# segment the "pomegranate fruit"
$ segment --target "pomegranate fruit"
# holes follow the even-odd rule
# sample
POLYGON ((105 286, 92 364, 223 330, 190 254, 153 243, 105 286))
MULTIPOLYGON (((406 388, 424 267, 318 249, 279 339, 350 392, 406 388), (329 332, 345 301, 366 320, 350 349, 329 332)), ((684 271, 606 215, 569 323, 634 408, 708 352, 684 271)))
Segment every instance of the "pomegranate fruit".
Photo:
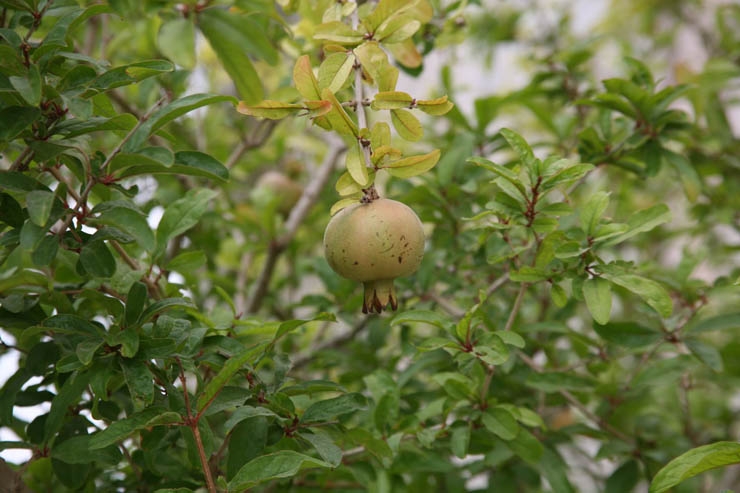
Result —
POLYGON ((265 200, 276 200, 276 210, 285 216, 289 213, 300 198, 303 192, 303 187, 279 171, 267 171, 259 177, 255 185, 256 194, 259 195, 263 194, 267 196, 265 200))
POLYGON ((421 221, 411 208, 400 202, 381 198, 370 202, 352 205, 342 210, 333 217, 326 228, 324 236, 325 257, 333 270, 343 277, 364 283, 363 313, 380 312, 390 304, 394 311, 397 307, 397 300, 393 284, 395 278, 412 274, 417 270, 423 257, 425 238, 421 221))

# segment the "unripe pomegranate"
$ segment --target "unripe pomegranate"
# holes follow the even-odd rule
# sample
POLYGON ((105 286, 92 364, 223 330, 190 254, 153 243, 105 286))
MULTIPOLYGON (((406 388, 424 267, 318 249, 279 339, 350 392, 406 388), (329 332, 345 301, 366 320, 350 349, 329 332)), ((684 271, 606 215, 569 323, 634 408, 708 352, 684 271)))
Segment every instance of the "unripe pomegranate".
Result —
POLYGON ((259 200, 277 200, 277 211, 285 216, 289 213, 300 198, 303 192, 303 187, 279 171, 268 171, 261 175, 255 185, 255 197, 259 200))
POLYGON ((343 277, 364 283, 363 313, 381 312, 389 303, 394 311, 398 306, 393 284, 395 278, 412 274, 417 270, 423 257, 425 236, 421 222, 412 209, 402 203, 387 199, 376 199, 371 202, 352 205, 342 210, 333 217, 327 226, 324 237, 325 256, 331 268, 343 277))

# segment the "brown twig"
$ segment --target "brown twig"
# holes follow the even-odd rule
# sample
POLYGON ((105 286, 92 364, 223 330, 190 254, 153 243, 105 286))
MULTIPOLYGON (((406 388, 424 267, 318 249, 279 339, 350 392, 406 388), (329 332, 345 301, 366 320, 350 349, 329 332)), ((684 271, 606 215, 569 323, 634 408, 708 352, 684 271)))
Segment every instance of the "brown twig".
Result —
POLYGON ((323 162, 297 202, 291 211, 286 221, 283 233, 271 241, 263 267, 257 280, 256 285, 246 305, 245 313, 255 313, 260 307, 268 288, 278 257, 290 243, 294 237, 298 229, 328 181, 340 155, 345 151, 345 147, 335 141, 330 144, 330 148, 323 162))
POLYGON ((503 330, 508 331, 512 329, 513 325, 521 307, 524 295, 528 286, 526 283, 522 283, 512 308, 505 326, 503 330))
POLYGON ((226 168, 231 169, 247 151, 262 146, 268 139, 277 126, 278 122, 274 120, 263 120, 258 124, 253 133, 247 136, 237 145, 229 156, 224 164, 226 168))

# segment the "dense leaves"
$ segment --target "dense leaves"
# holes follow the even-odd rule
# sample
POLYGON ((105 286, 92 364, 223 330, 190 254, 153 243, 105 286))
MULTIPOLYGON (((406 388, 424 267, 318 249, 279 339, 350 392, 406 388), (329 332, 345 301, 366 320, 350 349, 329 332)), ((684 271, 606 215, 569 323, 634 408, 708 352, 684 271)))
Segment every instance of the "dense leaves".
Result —
POLYGON ((738 443, 735 395, 740 374, 737 246, 739 173, 736 87, 740 76, 740 6, 696 1, 618 2, 598 25, 586 25, 581 7, 548 2, 477 4, 420 0, 229 2, 0 0, 0 425, 1 484, 25 484, 34 491, 418 491, 713 491, 737 486, 738 443), (380 193, 410 205, 423 220, 427 241, 425 259, 415 276, 398 280, 399 314, 365 317, 358 313, 363 299, 354 284, 336 277, 321 256, 322 234, 332 212, 380 193), (296 185, 291 191, 255 186, 266 171, 279 172, 296 185), (689 37, 706 57, 682 59, 689 37), (520 67, 510 59, 511 46, 527 60, 520 67))

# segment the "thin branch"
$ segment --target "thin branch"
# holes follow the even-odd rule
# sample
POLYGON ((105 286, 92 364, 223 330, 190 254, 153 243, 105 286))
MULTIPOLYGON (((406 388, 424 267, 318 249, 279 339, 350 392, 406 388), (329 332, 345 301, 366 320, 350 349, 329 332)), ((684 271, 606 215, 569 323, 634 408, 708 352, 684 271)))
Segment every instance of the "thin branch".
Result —
POLYGON ((256 285, 246 305, 246 313, 255 313, 260 307, 268 288, 278 257, 293 239, 299 227, 314 204, 331 176, 340 155, 345 151, 345 147, 336 141, 332 141, 329 151, 321 165, 287 218, 282 235, 272 240, 269 246, 266 259, 257 281, 256 285))
POLYGON ((500 277, 490 285, 486 292, 486 295, 489 296, 497 290, 507 282, 509 281, 509 272, 500 277))
POLYGON ((122 149, 123 147, 130 139, 134 134, 152 115, 168 98, 167 96, 162 96, 147 112, 147 113, 140 117, 135 126, 131 130, 108 155, 106 159, 100 167, 101 171, 105 172, 113 159, 122 149))
POLYGON ((521 307, 524 295, 526 293, 527 285, 526 283, 522 283, 516 299, 509 315, 509 317, 503 330, 508 332, 512 328, 515 320, 521 307))
MULTIPOLYGON (((111 240, 110 243, 124 261, 132 270, 137 271, 141 269, 140 264, 128 254, 122 246, 116 240, 111 240)), ((147 286, 150 295, 158 299, 164 298, 164 294, 158 284, 151 279, 148 275, 144 275, 141 279, 147 286)))
POLYGON ((15 159, 10 168, 10 171, 23 171, 28 165, 33 156, 34 152, 30 147, 26 147, 16 159, 15 159))
POLYGON ((444 297, 435 292, 429 292, 426 296, 430 299, 436 303, 445 311, 450 315, 455 318, 462 318, 466 312, 461 308, 456 305, 444 297))
POLYGON ((241 158, 249 150, 262 146, 272 134, 273 130, 277 127, 278 121, 270 120, 262 120, 257 126, 252 134, 246 136, 236 147, 229 156, 224 164, 226 168, 231 169, 241 158))

